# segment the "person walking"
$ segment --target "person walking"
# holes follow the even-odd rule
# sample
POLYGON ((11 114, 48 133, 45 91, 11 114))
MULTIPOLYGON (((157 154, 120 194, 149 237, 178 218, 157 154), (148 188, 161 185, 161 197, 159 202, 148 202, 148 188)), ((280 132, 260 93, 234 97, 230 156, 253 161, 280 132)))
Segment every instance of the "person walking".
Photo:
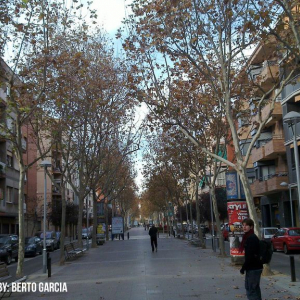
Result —
POLYGON ((151 242, 152 252, 154 252, 154 247, 157 253, 157 236, 158 230, 153 223, 152 226, 149 230, 149 233, 151 242))
POLYGON ((260 282, 263 266, 262 262, 260 260, 260 256, 259 241, 258 237, 254 234, 254 223, 252 219, 244 219, 242 222, 242 226, 244 233, 243 238, 239 250, 240 254, 245 250, 245 260, 240 272, 243 276, 246 271, 245 280, 245 287, 248 300, 262 300, 260 286, 260 282))

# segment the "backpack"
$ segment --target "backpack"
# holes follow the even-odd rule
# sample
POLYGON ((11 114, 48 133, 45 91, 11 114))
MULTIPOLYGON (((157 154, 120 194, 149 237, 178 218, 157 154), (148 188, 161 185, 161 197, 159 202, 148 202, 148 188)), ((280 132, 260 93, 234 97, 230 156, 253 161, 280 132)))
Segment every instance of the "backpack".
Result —
POLYGON ((260 262, 261 260, 262 264, 267 264, 271 262, 273 252, 272 248, 271 243, 272 242, 264 240, 260 240, 259 242, 260 250, 260 262))

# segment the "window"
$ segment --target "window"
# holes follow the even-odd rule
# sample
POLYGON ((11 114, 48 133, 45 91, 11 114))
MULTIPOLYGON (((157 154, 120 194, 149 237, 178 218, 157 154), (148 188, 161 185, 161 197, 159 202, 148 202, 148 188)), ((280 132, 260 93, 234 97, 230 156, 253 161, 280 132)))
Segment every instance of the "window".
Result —
POLYGON ((249 177, 248 180, 251 185, 255 180, 255 177, 249 177))
MULTIPOLYGON (((291 148, 291 156, 292 168, 294 171, 295 167, 295 159, 294 148, 291 148)), ((299 148, 298 146, 298 153, 300 156, 299 148)))
POLYGON ((8 203, 12 203, 13 201, 13 188, 11 187, 7 187, 6 192, 6 202, 8 203))
POLYGON ((225 176, 226 176, 225 172, 220 172, 217 177, 217 184, 215 185, 222 186, 226 186, 226 180, 225 176))
POLYGON ((270 165, 272 166, 262 166, 261 169, 261 174, 262 180, 266 180, 270 179, 270 176, 275 175, 276 169, 274 165, 270 165))
POLYGON ((13 156, 8 154, 7 155, 7 166, 9 167, 13 167, 13 156))

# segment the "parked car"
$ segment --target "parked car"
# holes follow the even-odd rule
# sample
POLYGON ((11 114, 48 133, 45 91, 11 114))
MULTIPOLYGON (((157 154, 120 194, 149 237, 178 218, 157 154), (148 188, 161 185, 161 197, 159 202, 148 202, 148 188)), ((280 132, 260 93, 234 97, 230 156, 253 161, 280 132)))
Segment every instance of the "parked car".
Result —
POLYGON ((265 228, 261 228, 261 235, 263 240, 265 240, 270 241, 273 236, 278 230, 278 228, 276 227, 263 227, 265 228))
POLYGON ((39 238, 35 236, 33 237, 26 237, 25 240, 25 256, 35 256, 38 254, 42 254, 43 250, 43 241, 39 238))
MULTIPOLYGON (((46 249, 52 251, 59 248, 58 245, 58 241, 57 236, 55 231, 48 231, 45 236, 46 238, 46 249)), ((41 232, 40 239, 43 240, 44 234, 42 233, 41 232)))
POLYGON ((11 264, 13 258, 16 262, 18 259, 18 236, 16 235, 2 234, 0 236, 0 260, 5 262, 7 265, 11 264))
POLYGON ((293 250, 300 250, 300 228, 296 227, 292 227, 290 228, 281 228, 277 230, 277 231, 271 239, 271 242, 273 251, 282 250, 286 254, 293 250))

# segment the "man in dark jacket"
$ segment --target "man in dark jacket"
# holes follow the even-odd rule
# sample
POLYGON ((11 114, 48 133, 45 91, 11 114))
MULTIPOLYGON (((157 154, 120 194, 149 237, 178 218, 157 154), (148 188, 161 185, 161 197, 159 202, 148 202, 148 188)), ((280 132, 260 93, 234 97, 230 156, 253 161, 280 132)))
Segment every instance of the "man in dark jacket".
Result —
POLYGON ((245 281, 245 285, 247 297, 248 300, 262 300, 261 296, 260 283, 261 274, 262 274, 263 265, 260 259, 259 239, 254 233, 254 223, 252 219, 246 219, 242 222, 244 234, 239 250, 241 252, 245 251, 245 261, 240 271, 241 274, 244 274, 246 271, 245 281))
POLYGON ((158 231, 154 224, 153 224, 151 228, 149 229, 149 233, 151 241, 152 252, 154 252, 154 246, 155 248, 157 253, 157 235, 158 231))

